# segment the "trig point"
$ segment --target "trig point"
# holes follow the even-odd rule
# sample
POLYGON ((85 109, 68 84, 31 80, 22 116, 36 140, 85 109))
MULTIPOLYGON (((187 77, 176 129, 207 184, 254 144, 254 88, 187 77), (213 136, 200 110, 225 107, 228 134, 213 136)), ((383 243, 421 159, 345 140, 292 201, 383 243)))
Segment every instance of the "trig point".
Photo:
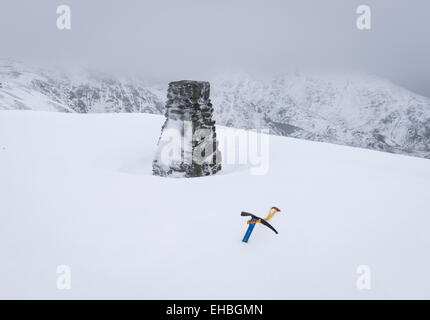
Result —
POLYGON ((153 164, 153 174, 161 176, 186 177, 197 177, 211 175, 221 170, 221 154, 217 147, 215 123, 212 119, 213 109, 209 98, 210 92, 210 86, 209 82, 194 81, 183 80, 169 83, 165 115, 166 119, 162 127, 162 131, 158 144, 158 149, 153 164))

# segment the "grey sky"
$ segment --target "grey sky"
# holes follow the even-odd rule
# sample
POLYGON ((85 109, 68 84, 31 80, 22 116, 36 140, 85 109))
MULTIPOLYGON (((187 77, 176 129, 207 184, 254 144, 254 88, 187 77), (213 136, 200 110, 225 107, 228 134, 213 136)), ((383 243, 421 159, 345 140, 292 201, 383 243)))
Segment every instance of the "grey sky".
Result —
POLYGON ((171 79, 202 78, 207 75, 228 70, 241 70, 260 73, 276 73, 310 67, 341 68, 355 68, 384 77, 421 94, 430 96, 430 1, 426 0, 311 0, 150 0, 90 0, 42 0, 0 0, 0 58, 8 58, 42 64, 68 64, 127 71, 131 70, 144 76, 171 79), (56 7, 61 4, 69 4, 72 10, 72 31, 59 31, 56 27, 56 7), (356 7, 361 4, 368 4, 372 9, 372 31, 359 31, 356 27, 356 7))

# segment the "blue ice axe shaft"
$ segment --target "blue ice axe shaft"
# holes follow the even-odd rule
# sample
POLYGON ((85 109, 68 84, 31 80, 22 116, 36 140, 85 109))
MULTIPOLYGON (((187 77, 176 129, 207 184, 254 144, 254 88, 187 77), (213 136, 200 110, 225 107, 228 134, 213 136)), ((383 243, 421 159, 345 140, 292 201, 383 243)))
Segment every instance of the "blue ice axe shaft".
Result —
MULTIPOLYGON (((249 224, 248 228, 242 241, 246 243, 247 243, 252 232, 256 224, 257 223, 252 223, 250 224, 249 224)), ((257 221, 257 219, 253 218, 252 217, 251 221, 257 221)))

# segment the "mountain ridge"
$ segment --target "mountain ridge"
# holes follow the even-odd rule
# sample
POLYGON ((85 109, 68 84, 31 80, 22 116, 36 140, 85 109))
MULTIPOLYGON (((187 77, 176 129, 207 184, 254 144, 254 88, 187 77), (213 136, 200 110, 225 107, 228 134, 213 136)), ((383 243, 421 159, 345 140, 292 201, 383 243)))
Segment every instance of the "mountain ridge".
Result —
MULTIPOLYGON (((267 79, 258 79, 245 74, 225 74, 209 80, 211 84, 211 99, 215 108, 214 118, 218 124, 243 129, 269 129, 271 134, 358 147, 394 153, 430 158, 430 99, 411 92, 378 77, 361 74, 357 75, 325 74, 296 74, 280 75, 267 79)), ((158 114, 164 113, 164 109, 167 84, 151 83, 140 78, 121 78, 97 71, 85 70, 70 72, 55 70, 39 69, 11 61, 0 61, 0 110, 16 109, 87 113, 114 112, 138 112, 158 114)))

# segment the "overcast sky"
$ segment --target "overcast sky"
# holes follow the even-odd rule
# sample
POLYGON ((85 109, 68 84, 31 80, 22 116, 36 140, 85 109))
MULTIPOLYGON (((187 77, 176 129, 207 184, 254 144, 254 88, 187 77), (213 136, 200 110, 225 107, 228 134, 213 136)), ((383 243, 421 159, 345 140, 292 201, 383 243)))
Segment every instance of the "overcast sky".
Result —
POLYGON ((132 70, 144 76, 171 79, 201 79, 214 73, 232 70, 240 70, 264 74, 279 73, 308 68, 354 68, 387 78, 414 91, 430 97, 430 1, 426 0, 246 0, 115 0, 65 0, 61 1, 47 0, 0 0, 0 57, 41 64, 57 64, 78 65, 117 70, 132 70), (368 4, 372 10, 372 30, 362 32, 356 28, 356 8, 361 4, 368 4), (59 4, 69 4, 72 11, 72 30, 61 31, 56 28, 56 9, 59 4))

